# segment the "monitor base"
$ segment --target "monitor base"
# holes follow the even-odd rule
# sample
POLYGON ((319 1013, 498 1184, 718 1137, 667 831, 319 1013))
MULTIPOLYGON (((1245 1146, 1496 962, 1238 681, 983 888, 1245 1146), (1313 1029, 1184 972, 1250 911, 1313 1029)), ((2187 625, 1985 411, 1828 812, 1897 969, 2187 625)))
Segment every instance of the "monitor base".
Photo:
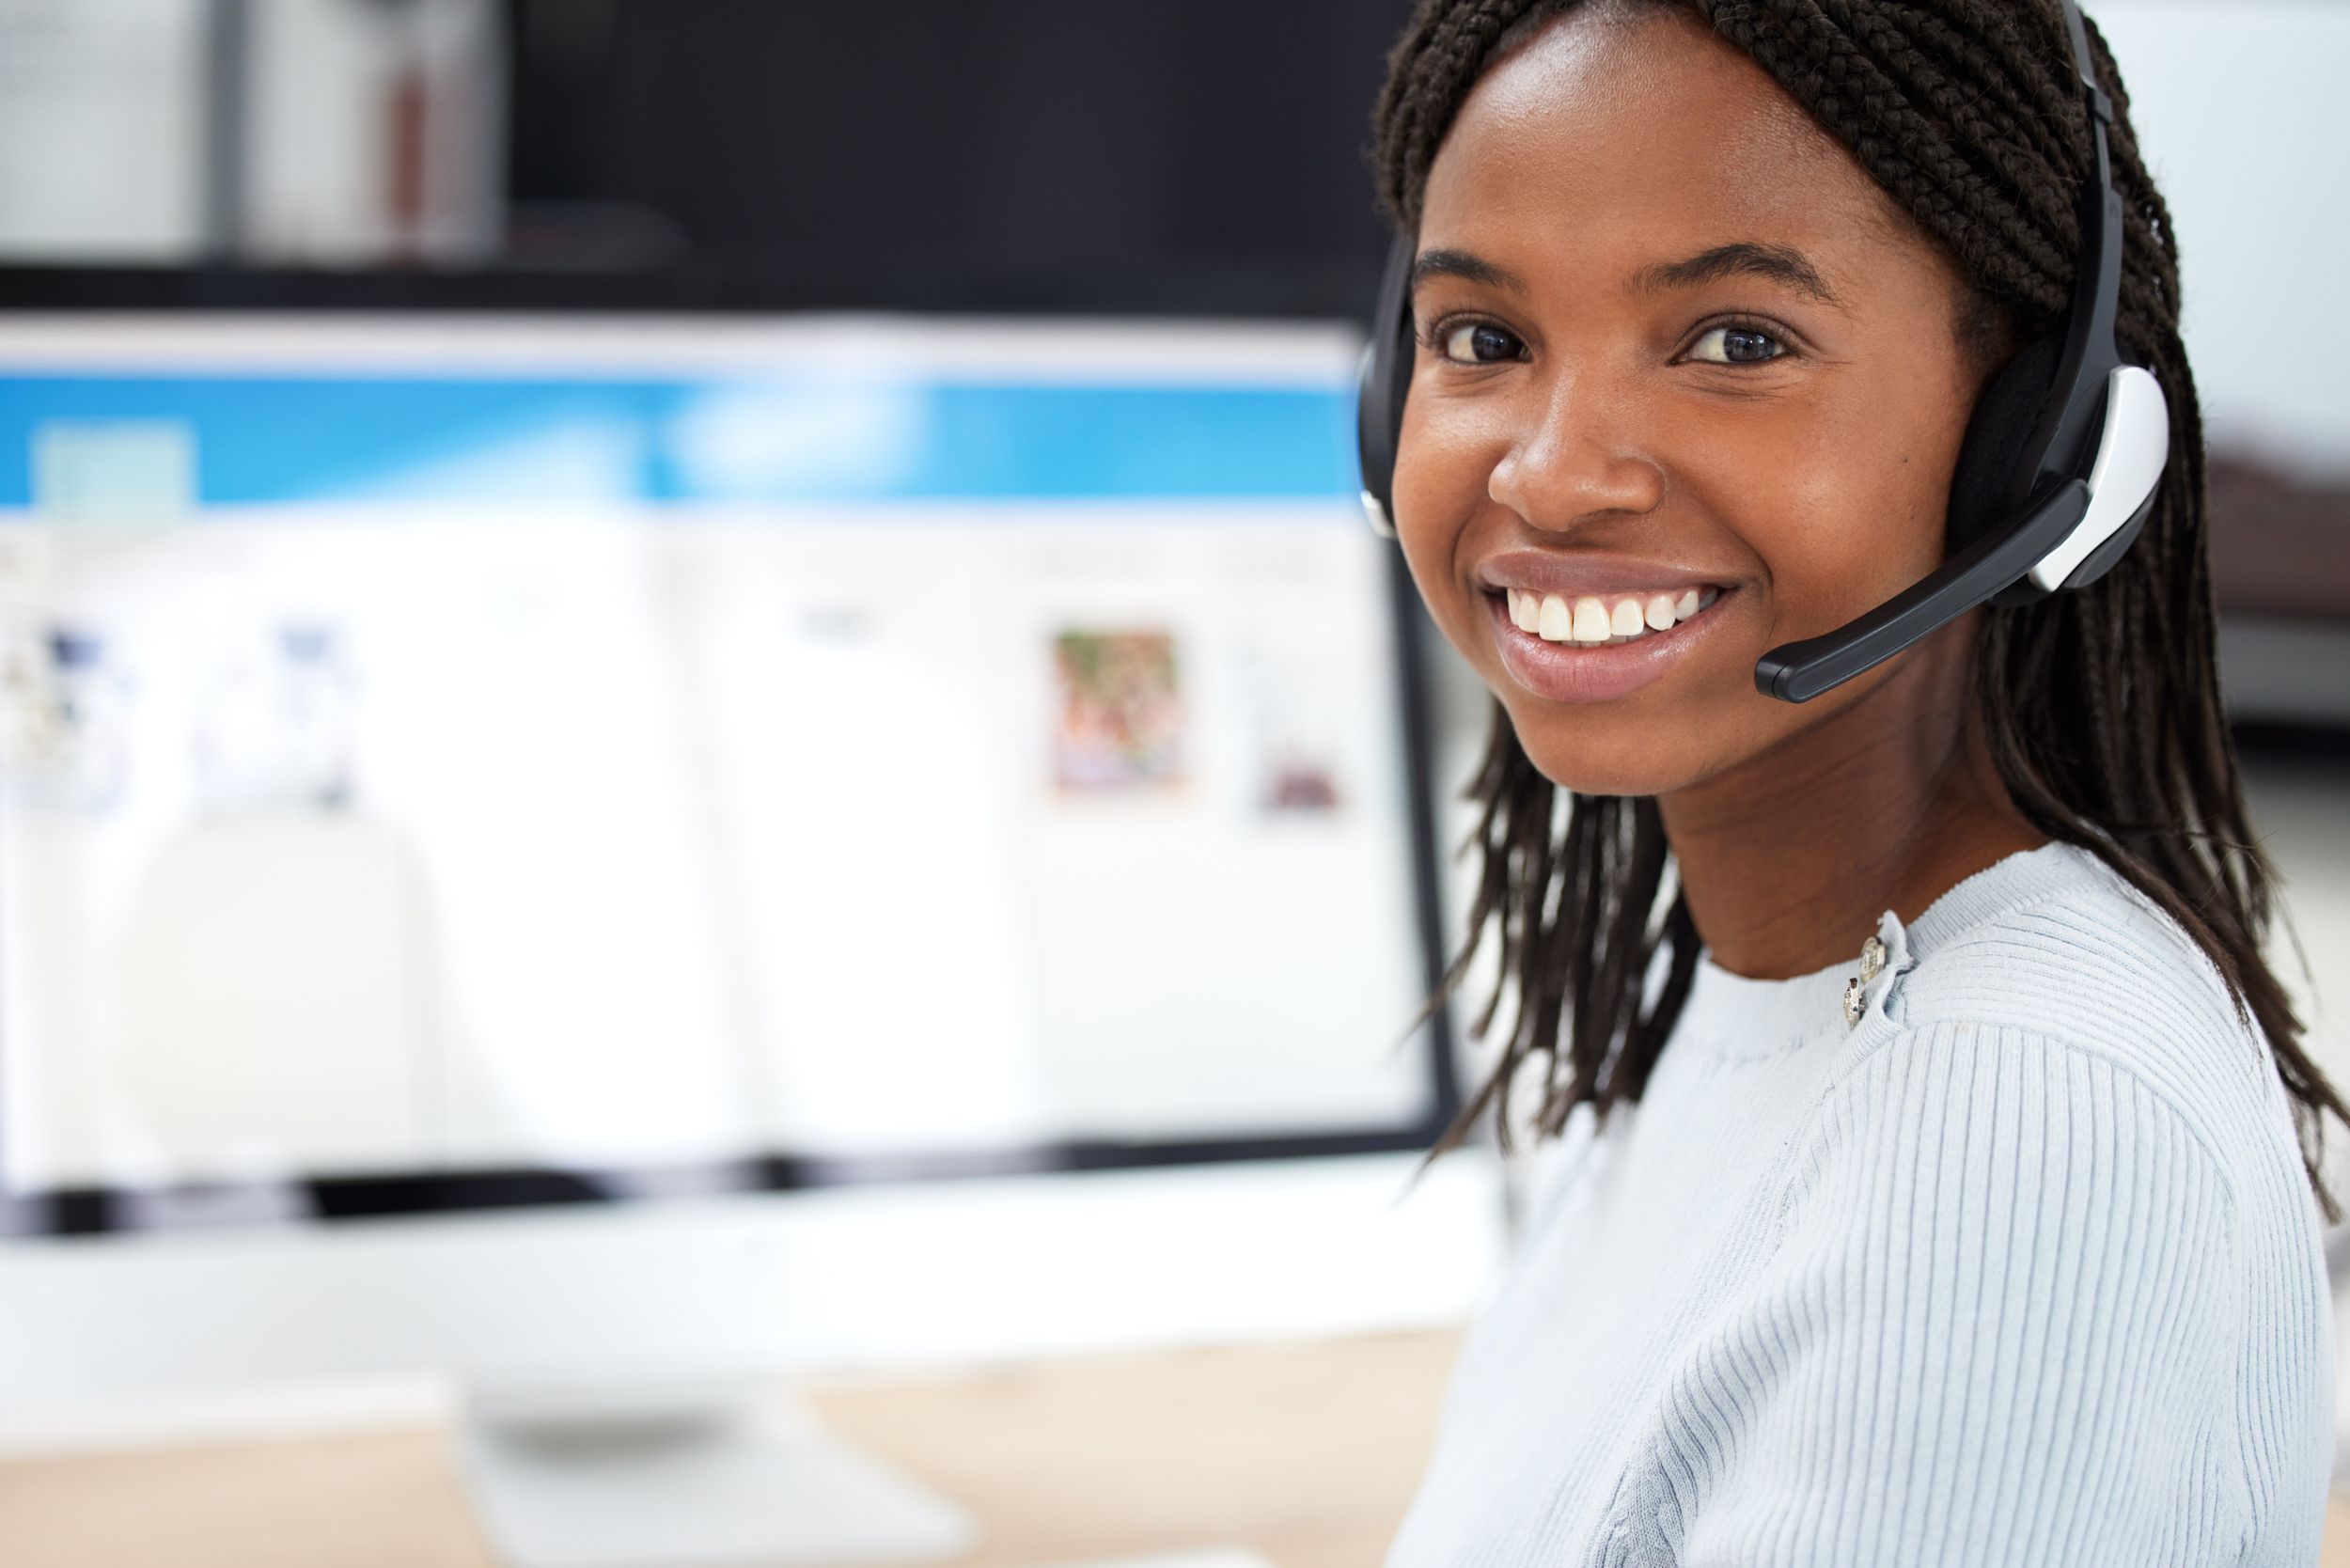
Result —
POLYGON ((826 1434, 810 1415, 777 1399, 738 1398, 665 1410, 508 1412, 478 1401, 470 1403, 462 1438, 464 1467, 479 1515, 495 1551, 510 1568, 832 1568, 955 1557, 974 1549, 979 1531, 966 1512, 826 1434))

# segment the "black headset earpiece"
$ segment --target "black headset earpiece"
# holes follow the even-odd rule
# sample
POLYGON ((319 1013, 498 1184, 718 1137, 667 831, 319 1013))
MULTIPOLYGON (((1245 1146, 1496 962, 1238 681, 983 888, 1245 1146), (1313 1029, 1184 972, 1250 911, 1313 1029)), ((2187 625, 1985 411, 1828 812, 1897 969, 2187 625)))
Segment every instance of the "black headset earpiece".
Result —
MULTIPOLYGON (((2074 0, 2060 0, 2090 117, 2094 171, 2079 194, 2080 251, 2071 308, 2060 326, 2028 345, 1987 383, 1970 417, 1950 484, 1944 564, 1916 585, 1833 633, 1770 650, 1756 665, 1758 689, 1790 702, 1806 700, 1889 658, 1978 604, 2017 604, 2092 583, 2122 557, 2152 510, 2168 454, 2169 416, 2162 389, 2149 371, 2123 361, 2115 337, 2124 218, 2112 181, 2107 131, 2112 104, 2096 82, 2083 19, 2074 0)), ((1416 248, 1402 237, 1391 246, 1359 380, 1358 437, 1364 502, 1374 527, 1392 537, 1394 463, 1415 356, 1409 294, 1416 248)))
POLYGON ((1408 240, 1399 235, 1391 243, 1378 298, 1371 340, 1364 349, 1358 374, 1357 430, 1363 504, 1371 526, 1384 537, 1394 538, 1392 483, 1403 408, 1414 367, 1416 343, 1409 292, 1415 249, 1408 240))
POLYGON ((1953 470, 1947 523, 1947 545, 1952 553, 1981 539, 2014 506, 2013 489, 2034 431, 2048 407, 2063 345, 2060 332, 2033 339, 1988 379, 1977 401, 1953 470))

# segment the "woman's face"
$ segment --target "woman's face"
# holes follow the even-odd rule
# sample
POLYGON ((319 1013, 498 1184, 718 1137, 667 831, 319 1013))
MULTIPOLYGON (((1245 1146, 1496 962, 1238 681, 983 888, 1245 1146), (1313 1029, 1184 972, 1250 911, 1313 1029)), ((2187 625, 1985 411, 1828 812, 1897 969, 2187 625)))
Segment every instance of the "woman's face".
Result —
MULTIPOLYGON (((1962 286, 1953 270, 1847 154, 1742 53, 1679 11, 1616 18, 1587 8, 1552 24, 1480 80, 1438 151, 1425 189, 1413 306, 1419 338, 1394 481, 1397 525, 1414 578, 1441 629, 1501 698, 1531 760, 1549 778, 1588 793, 1665 794, 1753 760, 1897 679, 1917 650, 1799 707, 1758 695, 1752 670, 1769 648, 1834 630, 1939 564, 1950 479, 1978 383, 1954 332, 1962 286)), ((1966 636, 1971 616, 1938 635, 1966 636)))

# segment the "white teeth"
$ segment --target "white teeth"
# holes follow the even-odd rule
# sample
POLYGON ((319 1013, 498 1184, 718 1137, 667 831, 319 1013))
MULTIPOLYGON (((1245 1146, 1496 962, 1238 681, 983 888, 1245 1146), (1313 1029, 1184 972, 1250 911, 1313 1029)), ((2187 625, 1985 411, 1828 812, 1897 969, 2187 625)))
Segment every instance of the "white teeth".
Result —
POLYGON ((1592 594, 1573 599, 1515 588, 1505 589, 1509 618, 1519 630, 1553 642, 1573 642, 1588 646, 1627 642, 1655 631, 1666 631, 1716 601, 1721 589, 1708 587, 1684 590, 1677 596, 1668 592, 1637 594, 1609 600, 1592 594))

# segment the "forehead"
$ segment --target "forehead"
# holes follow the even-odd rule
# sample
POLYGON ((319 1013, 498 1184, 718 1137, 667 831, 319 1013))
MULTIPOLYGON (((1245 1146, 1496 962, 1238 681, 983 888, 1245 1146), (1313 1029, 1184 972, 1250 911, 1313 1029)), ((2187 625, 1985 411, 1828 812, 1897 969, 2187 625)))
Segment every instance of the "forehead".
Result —
POLYGON ((1913 262, 1938 264, 1929 244, 1861 167, 1747 56, 1684 10, 1647 11, 1621 17, 1607 8, 1581 7, 1547 24, 1480 78, 1438 150, 1422 197, 1420 243, 1490 249, 1524 240, 1558 247, 1586 268, 1619 259, 1626 268, 1735 238, 1799 246, 1840 290, 1896 252, 1913 262))

